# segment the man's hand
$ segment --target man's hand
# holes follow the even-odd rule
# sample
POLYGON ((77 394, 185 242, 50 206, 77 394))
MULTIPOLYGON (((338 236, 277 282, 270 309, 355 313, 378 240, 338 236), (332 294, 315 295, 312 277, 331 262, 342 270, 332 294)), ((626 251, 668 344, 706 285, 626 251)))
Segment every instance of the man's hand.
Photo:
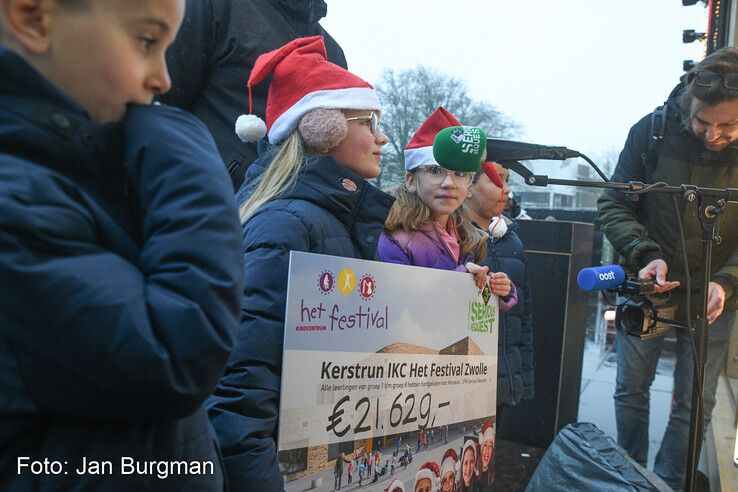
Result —
POLYGON ((721 314, 723 312, 726 295, 724 288, 718 283, 710 281, 708 289, 708 296, 707 315, 708 323, 713 323, 721 314))
POLYGON ((669 291, 679 286, 681 282, 675 281, 667 281, 666 278, 668 271, 668 266, 664 260, 660 259, 655 259, 638 272, 638 277, 641 279, 655 279, 654 290, 655 293, 660 293, 669 291))

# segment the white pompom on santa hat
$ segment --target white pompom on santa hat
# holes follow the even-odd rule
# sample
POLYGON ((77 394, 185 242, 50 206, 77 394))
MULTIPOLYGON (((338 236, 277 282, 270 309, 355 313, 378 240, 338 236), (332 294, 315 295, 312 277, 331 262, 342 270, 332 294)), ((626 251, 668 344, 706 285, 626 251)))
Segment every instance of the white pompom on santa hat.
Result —
POLYGON ((243 142, 255 142, 267 135, 270 143, 277 144, 283 141, 298 125, 302 116, 315 109, 381 110, 381 105, 372 85, 348 71, 328 61, 322 35, 295 39, 279 48, 258 57, 248 79, 247 85, 249 97, 249 114, 238 116, 235 127, 236 133, 243 142), (273 72, 266 107, 266 123, 253 114, 252 88, 273 72))
MULTIPOLYGON (((501 203, 496 216, 492 218, 491 222, 488 228, 489 233, 492 237, 499 238, 504 237, 508 230, 508 227, 506 222, 502 215, 503 202, 501 203)), ((482 170, 484 173, 497 188, 504 189, 505 186, 500 177, 492 161, 482 163, 482 170)))

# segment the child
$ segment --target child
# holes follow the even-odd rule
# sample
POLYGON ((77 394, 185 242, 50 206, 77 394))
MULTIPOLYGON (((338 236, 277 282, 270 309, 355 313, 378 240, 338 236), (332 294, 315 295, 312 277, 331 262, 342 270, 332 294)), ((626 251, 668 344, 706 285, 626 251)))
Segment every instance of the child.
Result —
MULTIPOLYGON (((277 428, 287 279, 290 250, 302 251, 356 258, 373 259, 376 253, 376 244, 393 198, 368 184, 366 180, 378 176, 382 148, 388 140, 379 127, 380 103, 372 86, 358 77, 326 60, 322 37, 298 38, 281 48, 259 57, 249 78, 248 88, 272 74, 266 117, 270 149, 249 167, 247 178, 239 192, 243 235, 242 247, 246 273, 254 281, 244 290, 240 337, 229 367, 209 403, 210 414, 222 445, 230 484, 233 490, 281 491, 277 455, 277 428)), ((238 135, 249 140, 261 137, 253 118, 241 117, 237 125, 238 135)))
POLYGON ((359 486, 361 486, 363 481, 366 470, 365 462, 366 462, 365 458, 361 457, 362 458, 357 458, 356 462, 359 475, 359 486))
MULTIPOLYGON (((437 133, 444 128, 462 125, 459 121, 441 106, 426 119, 405 148, 405 184, 396 190, 397 198, 385 223, 385 227, 379 242, 378 254, 381 261, 473 273, 480 289, 487 280, 488 267, 481 267, 475 263, 485 257, 486 237, 469 221, 463 204, 478 166, 474 169, 444 169, 434 160, 432 152, 433 141, 437 133)), ((500 310, 506 310, 515 305, 516 299, 515 287, 504 273, 498 272, 491 275, 489 281, 492 292, 500 297, 500 310)), ((417 451, 420 451, 420 437, 417 451)))
POLYGON ((447 449, 442 458, 440 468, 440 492, 454 492, 455 488, 457 472, 458 456, 456 452, 453 448, 447 449))
POLYGON ((479 489, 482 491, 491 491, 494 480, 494 451, 495 427, 491 420, 487 419, 482 426, 479 437, 480 449, 479 478, 479 489))
POLYGON ((433 492, 437 491, 437 486, 440 481, 440 470, 438 464, 434 461, 429 461, 422 464, 416 473, 414 485, 412 490, 415 492, 433 492))
POLYGON ((224 371, 238 325, 243 277, 240 252, 240 230, 229 181, 209 133, 197 119, 176 109, 148 105, 154 96, 170 88, 163 54, 182 23, 183 0, 122 0, 0 0, 0 279, 0 490, 222 490, 225 485, 219 455, 212 439, 203 403, 224 371), (173 460, 188 464, 187 473, 173 468, 173 460), (49 464, 38 474, 39 463, 49 464))
POLYGON ((461 477, 459 481, 458 488, 459 492, 477 492, 479 487, 478 480, 478 471, 476 466, 478 453, 476 440, 475 439, 467 439, 462 446, 461 459, 461 477))
POLYGON ((516 223, 500 213, 510 191, 507 185, 509 171, 497 163, 485 162, 482 166, 483 172, 477 176, 471 188, 471 197, 465 201, 472 221, 484 231, 489 231, 487 255, 482 263, 493 270, 506 272, 518 288, 518 304, 512 309, 502 314, 499 320, 497 394, 498 420, 505 411, 505 406, 514 406, 524 400, 532 400, 534 395, 533 380, 533 346, 532 309, 526 257, 523 245, 516 233, 516 223))

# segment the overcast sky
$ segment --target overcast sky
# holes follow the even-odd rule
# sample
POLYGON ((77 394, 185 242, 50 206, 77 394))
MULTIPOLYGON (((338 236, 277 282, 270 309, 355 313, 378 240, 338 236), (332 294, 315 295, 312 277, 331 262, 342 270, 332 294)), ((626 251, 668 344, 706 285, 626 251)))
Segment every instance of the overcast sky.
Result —
POLYGON ((704 32, 707 27, 706 8, 701 4, 684 8, 679 0, 487 0, 450 2, 439 0, 327 0, 329 14, 320 22, 343 48, 351 70, 372 83, 377 83, 384 68, 403 69, 421 64, 444 71, 465 81, 472 97, 489 102, 524 126, 520 140, 543 144, 560 145, 581 151, 596 159, 609 149, 620 150, 630 127, 641 117, 663 102, 682 73, 682 61, 686 59, 700 60, 704 54, 703 43, 682 44, 681 36, 684 28, 704 32))

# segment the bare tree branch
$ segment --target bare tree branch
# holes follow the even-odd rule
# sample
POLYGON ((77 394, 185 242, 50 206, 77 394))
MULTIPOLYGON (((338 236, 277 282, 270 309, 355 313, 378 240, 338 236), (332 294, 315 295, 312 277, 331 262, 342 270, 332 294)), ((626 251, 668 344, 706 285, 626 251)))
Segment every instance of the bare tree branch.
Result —
POLYGON ((483 127, 488 135, 503 138, 515 137, 520 131, 520 125, 495 108, 492 104, 468 97, 466 84, 461 80, 422 65, 415 68, 396 72, 390 69, 383 71, 380 81, 375 86, 384 107, 381 120, 382 128, 389 139, 389 144, 383 149, 383 162, 380 176, 375 180, 378 188, 387 189, 401 183, 404 175, 404 163, 403 150, 412 135, 424 120, 439 106, 443 106, 456 116, 463 124, 483 127))

